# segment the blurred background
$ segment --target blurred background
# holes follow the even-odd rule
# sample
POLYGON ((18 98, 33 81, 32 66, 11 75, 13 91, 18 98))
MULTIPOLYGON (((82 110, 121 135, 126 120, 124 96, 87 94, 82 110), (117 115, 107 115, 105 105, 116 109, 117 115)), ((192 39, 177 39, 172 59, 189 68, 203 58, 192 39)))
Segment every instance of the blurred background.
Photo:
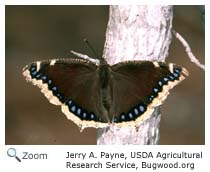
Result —
MULTIPOLYGON (((96 129, 89 128, 80 133, 78 128, 73 122, 69 121, 61 111, 60 107, 50 104, 37 87, 26 82, 22 75, 22 68, 27 64, 31 62, 44 59, 61 58, 72 57, 68 50, 74 50, 81 53, 93 56, 90 51, 83 42, 83 38, 87 37, 100 57, 102 55, 105 38, 106 25, 108 20, 109 10, 109 6, 6 6, 6 61, 6 101, 6 111, 5 115, 6 123, 5 144, 90 144, 96 144, 96 129)), ((170 48, 169 55, 166 62, 173 62, 187 68, 191 75, 183 82, 174 88, 162 107, 162 118, 160 126, 160 144, 188 144, 190 145, 205 144, 205 87, 204 72, 199 68, 190 62, 183 47, 177 39, 173 38, 170 48)), ((205 29, 200 6, 174 6, 174 13, 173 28, 183 36, 189 43, 195 56, 203 63, 205 63, 205 29)))

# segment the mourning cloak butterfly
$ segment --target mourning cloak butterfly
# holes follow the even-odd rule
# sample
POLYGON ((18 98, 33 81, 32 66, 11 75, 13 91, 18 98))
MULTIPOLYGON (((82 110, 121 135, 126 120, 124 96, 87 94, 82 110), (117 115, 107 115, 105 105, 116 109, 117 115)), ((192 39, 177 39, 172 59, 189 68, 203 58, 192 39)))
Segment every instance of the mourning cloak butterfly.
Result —
POLYGON ((69 59, 57 59, 34 62, 24 67, 23 74, 27 80, 38 86, 42 92, 52 104, 60 105, 63 113, 71 120, 79 126, 83 128, 88 127, 102 128, 107 126, 112 123, 119 127, 126 126, 134 126, 143 120, 149 117, 153 112, 155 107, 160 105, 166 98, 172 88, 188 76, 188 73, 186 69, 180 66, 171 63, 168 65, 162 62, 140 61, 131 61, 123 62, 110 66, 104 59, 100 60, 99 66, 89 60, 74 58, 69 59))

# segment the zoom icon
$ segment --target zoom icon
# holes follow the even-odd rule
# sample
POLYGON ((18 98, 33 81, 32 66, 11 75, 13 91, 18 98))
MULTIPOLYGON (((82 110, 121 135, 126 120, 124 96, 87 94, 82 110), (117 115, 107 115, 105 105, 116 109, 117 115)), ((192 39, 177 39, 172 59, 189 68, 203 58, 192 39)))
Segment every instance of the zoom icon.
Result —
POLYGON ((15 157, 16 160, 20 162, 21 162, 21 160, 16 154, 16 149, 14 148, 9 148, 7 151, 7 155, 10 157, 15 157))

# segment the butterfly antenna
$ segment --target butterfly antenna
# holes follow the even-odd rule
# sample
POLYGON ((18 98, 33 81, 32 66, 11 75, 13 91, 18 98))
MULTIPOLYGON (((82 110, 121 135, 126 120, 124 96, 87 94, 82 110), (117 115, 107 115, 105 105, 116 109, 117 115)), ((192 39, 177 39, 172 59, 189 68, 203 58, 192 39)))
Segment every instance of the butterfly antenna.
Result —
POLYGON ((97 59, 100 59, 95 50, 86 38, 83 39, 83 40, 87 45, 90 49, 97 59))

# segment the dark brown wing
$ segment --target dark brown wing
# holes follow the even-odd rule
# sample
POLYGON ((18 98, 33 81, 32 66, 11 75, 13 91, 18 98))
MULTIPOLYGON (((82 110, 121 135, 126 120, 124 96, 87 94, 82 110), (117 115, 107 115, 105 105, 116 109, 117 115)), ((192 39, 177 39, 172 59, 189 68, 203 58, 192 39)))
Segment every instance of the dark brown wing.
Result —
POLYGON ((113 96, 113 105, 110 111, 114 116, 115 122, 119 123, 119 127, 126 123, 124 122, 135 121, 130 123, 131 126, 151 115, 154 109, 154 107, 160 105, 166 98, 169 93, 169 90, 185 78, 188 74, 187 70, 174 64, 165 65, 167 64, 159 62, 140 61, 132 62, 125 62, 117 64, 111 67, 112 82, 113 96))
POLYGON ((100 92, 99 83, 98 85, 99 80, 97 72, 98 67, 94 64, 90 62, 85 60, 72 59, 64 60, 56 60, 36 62, 29 65, 24 68, 23 73, 27 80, 38 86, 51 103, 53 104, 62 106, 62 111, 66 116, 77 124, 82 127, 92 126, 93 127, 103 127, 108 124, 100 122, 107 122, 107 118, 105 116, 99 117, 99 114, 103 114, 102 109, 100 102, 101 101, 99 93, 100 92))

